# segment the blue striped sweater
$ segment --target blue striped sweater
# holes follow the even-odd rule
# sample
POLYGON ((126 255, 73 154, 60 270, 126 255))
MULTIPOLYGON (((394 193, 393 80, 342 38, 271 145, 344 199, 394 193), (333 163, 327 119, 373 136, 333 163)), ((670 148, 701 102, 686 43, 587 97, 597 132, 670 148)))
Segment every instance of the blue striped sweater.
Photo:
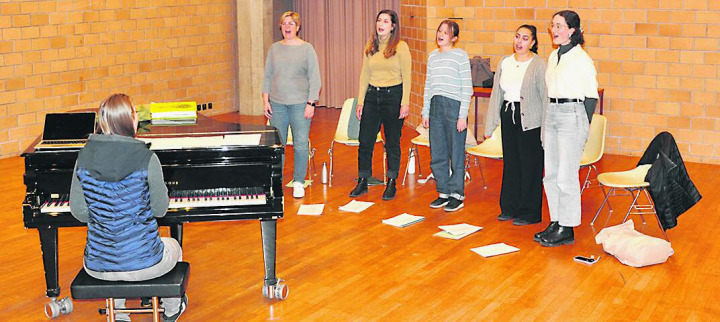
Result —
POLYGON ((440 95, 460 102, 460 111, 457 119, 467 118, 470 102, 473 92, 470 65, 468 55, 463 49, 458 48, 454 48, 447 52, 441 52, 437 49, 431 52, 428 57, 422 116, 424 118, 429 118, 430 108, 430 102, 433 96, 440 95))

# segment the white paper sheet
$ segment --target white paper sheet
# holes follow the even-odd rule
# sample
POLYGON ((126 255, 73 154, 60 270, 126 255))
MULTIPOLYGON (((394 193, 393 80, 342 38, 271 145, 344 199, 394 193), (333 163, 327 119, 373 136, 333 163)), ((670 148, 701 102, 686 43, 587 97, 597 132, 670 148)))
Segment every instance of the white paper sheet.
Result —
POLYGON ((339 207, 339 210, 350 212, 360 213, 361 212, 365 210, 374 204, 373 202, 367 202, 353 200, 348 203, 348 204, 339 207))
POLYGON ((223 141, 223 145, 230 146, 254 146, 259 145, 261 137, 261 133, 257 133, 253 134, 239 134, 225 135, 223 141))
POLYGON ((476 226, 465 223, 451 225, 437 226, 442 230, 452 235, 465 235, 473 233, 483 228, 483 227, 476 226))
POLYGON ((321 215, 324 209, 324 204, 308 204, 306 205, 304 204, 299 207, 297 214, 300 215, 310 215, 317 216, 321 215))
POLYGON ((382 223, 401 228, 406 227, 413 224, 424 220, 424 216, 418 216, 412 215, 405 213, 394 217, 382 220, 382 223))
POLYGON ((471 233, 464 234, 460 235, 453 235, 448 233, 444 231, 441 231, 434 234, 432 235, 434 236, 441 237, 449 239, 458 240, 463 238, 471 234, 471 233))
POLYGON ((471 249, 474 252, 484 257, 488 257, 505 254, 518 251, 521 249, 502 243, 493 244, 484 246, 471 249))

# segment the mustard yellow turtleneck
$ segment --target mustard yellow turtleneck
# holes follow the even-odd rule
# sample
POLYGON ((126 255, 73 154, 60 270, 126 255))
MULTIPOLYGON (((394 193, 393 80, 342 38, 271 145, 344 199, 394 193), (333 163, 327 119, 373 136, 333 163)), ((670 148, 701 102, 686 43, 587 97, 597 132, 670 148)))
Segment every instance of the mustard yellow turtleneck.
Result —
POLYGON ((408 105, 411 89, 411 71, 412 61, 409 48, 406 42, 401 40, 396 47, 396 54, 386 59, 383 52, 386 49, 388 40, 380 41, 378 52, 370 56, 366 56, 363 51, 363 62, 360 79, 358 99, 358 104, 364 104, 364 100, 368 85, 379 87, 385 87, 403 84, 403 92, 401 105, 408 105))

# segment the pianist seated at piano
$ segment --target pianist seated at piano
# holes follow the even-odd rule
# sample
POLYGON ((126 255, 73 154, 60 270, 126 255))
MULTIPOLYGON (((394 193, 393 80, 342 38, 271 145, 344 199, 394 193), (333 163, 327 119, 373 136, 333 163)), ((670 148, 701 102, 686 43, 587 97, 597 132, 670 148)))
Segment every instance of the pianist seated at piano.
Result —
MULTIPOLYGON (((84 254, 84 268, 89 275, 98 279, 114 281, 142 281, 161 276, 170 271, 182 257, 182 249, 176 239, 160 237, 155 217, 164 217, 169 205, 168 190, 164 182, 160 161, 156 155, 146 147, 145 143, 134 138, 138 122, 138 116, 128 96, 124 94, 113 94, 104 100, 99 107, 98 134, 91 135, 86 145, 79 153, 72 177, 70 196, 70 207, 72 215, 88 225, 86 246, 84 254)), ((163 298, 162 305, 165 310, 163 316, 166 321, 175 321, 186 308, 187 296, 181 298, 163 298)), ((116 313, 116 320, 129 322, 129 313, 116 313)), ((115 307, 125 308, 125 299, 116 299, 115 307)))

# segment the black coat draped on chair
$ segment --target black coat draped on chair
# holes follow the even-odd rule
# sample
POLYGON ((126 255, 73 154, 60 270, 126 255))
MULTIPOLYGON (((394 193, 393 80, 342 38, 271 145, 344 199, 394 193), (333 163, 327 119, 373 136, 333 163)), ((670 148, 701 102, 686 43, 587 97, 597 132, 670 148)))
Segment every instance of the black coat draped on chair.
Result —
POLYGON ((654 203, 663 228, 667 230, 676 226, 678 217, 698 202, 702 197, 690 178, 672 134, 665 132, 657 134, 648 147, 637 165, 652 164, 644 180, 649 183, 649 191, 654 203))

